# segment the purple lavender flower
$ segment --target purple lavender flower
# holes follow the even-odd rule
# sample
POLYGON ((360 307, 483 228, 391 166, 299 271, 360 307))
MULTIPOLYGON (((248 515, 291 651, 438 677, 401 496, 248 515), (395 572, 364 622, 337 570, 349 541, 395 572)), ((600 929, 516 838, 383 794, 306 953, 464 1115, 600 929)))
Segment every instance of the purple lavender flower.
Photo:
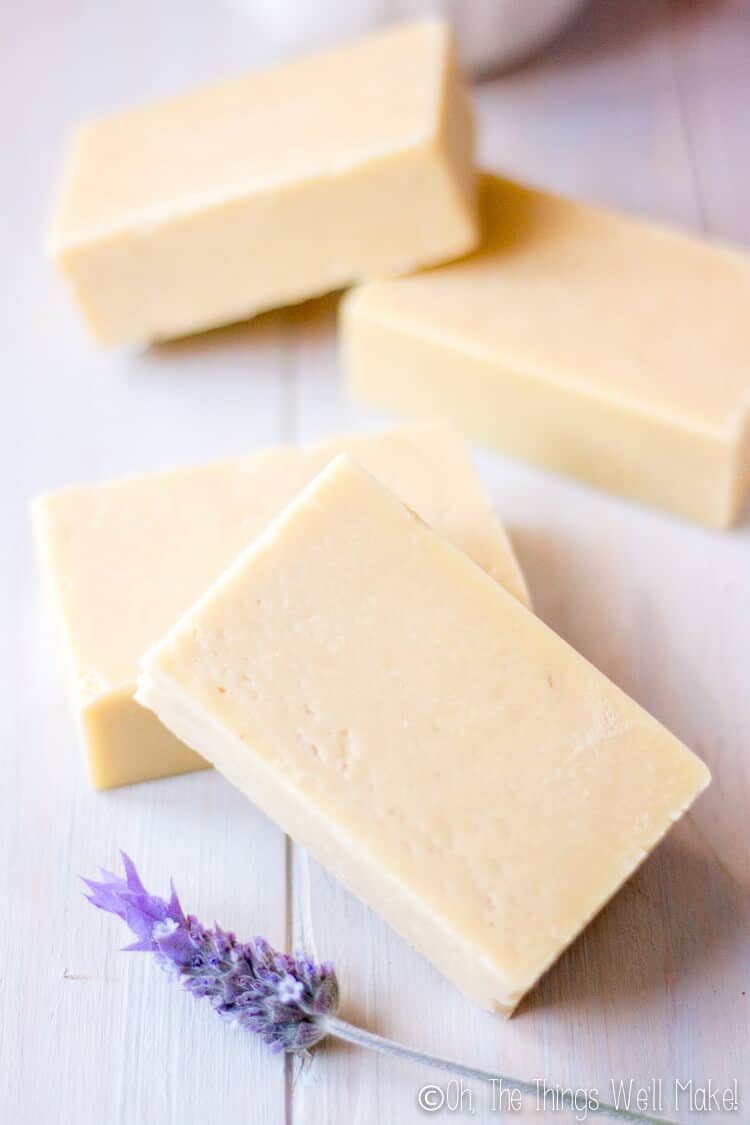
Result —
POLYGON ((303 955, 292 956, 275 951, 264 938, 257 937, 250 943, 240 943, 233 933, 222 930, 217 924, 213 930, 204 928, 194 916, 184 914, 172 883, 169 901, 150 894, 143 885, 132 860, 123 852, 124 878, 102 869, 103 881, 84 880, 89 889, 88 900, 97 907, 117 915, 131 928, 137 940, 124 948, 152 953, 164 971, 197 999, 205 996, 223 1019, 259 1034, 274 1052, 304 1053, 328 1033, 326 1020, 337 1013, 339 994, 337 979, 332 963, 317 964, 303 955))

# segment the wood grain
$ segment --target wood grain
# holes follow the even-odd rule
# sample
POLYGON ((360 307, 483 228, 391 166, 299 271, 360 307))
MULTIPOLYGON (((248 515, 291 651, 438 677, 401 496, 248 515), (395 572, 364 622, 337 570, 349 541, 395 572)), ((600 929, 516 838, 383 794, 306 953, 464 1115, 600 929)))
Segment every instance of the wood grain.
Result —
MULTIPOLYGON (((278 441, 308 441, 347 428, 372 428, 383 421, 345 401, 338 382, 334 297, 201 338, 139 353, 103 353, 91 346, 39 250, 64 133, 80 117, 253 65, 265 57, 250 3, 205 6, 194 0, 102 5, 93 0, 41 1, 3 11, 0 123, 10 173, 0 176, 2 437, 3 568, 0 667, 6 697, 0 713, 3 777, 0 789, 0 902, 0 1120, 28 1125, 158 1125, 206 1121, 348 1125, 425 1120, 415 1096, 429 1073, 344 1047, 325 1048, 305 1067, 284 1066, 167 984, 149 960, 119 954, 123 927, 88 908, 75 880, 127 847, 157 888, 173 874, 188 907, 248 934, 259 932, 337 960, 348 1015, 414 1045, 521 1076, 607 1089, 610 1078, 744 1080, 750 1036, 750 831, 750 516, 731 534, 709 532, 478 450, 477 462, 500 516, 508 522, 541 617, 706 758, 715 775, 711 791, 555 966, 512 1021, 503 1022, 478 1010, 218 776, 207 773, 96 795, 86 786, 46 605, 32 557, 27 515, 28 498, 45 488, 254 449, 278 441)), ((478 88, 483 160, 521 178, 666 219, 750 247, 750 15, 740 1, 599 0, 544 57, 478 88)), ((485 1091, 475 1089, 475 1121, 493 1121, 485 1091)), ((523 1120, 566 1122, 570 1116, 526 1110, 523 1120)), ((725 1120, 746 1120, 749 1087, 740 1113, 725 1120)), ((706 1120, 706 1115, 681 1112, 683 1122, 706 1120)))

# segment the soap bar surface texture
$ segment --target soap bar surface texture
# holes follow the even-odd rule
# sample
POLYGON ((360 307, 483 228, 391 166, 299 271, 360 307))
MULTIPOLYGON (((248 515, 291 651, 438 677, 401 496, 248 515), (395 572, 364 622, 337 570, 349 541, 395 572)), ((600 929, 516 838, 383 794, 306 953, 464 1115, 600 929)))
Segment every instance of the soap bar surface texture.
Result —
POLYGON ((308 449, 283 448, 203 466, 60 490, 38 499, 35 508, 36 529, 71 665, 75 702, 95 787, 107 788, 199 768, 204 762, 133 701, 139 660, 291 499, 339 452, 348 451, 518 597, 527 602, 528 592, 507 536, 493 514, 463 441, 450 426, 424 421, 388 433, 340 437, 308 449))
POLYGON ((435 533, 372 477, 343 455, 328 466, 143 661, 137 697, 180 737, 199 751, 468 994, 486 1007, 507 1013, 622 883, 709 780, 703 763, 447 540, 435 533))
POLYGON ((366 284, 347 296, 343 308, 344 361, 352 394, 368 403, 408 415, 428 409, 452 418, 471 436, 527 460, 710 525, 725 527, 736 519, 750 485, 750 257, 671 230, 484 175, 480 192, 485 245, 463 261, 403 279, 366 284))
POLYGON ((246 318, 260 311, 322 294, 363 278, 392 275, 457 256, 473 248, 478 239, 473 158, 473 119, 467 91, 456 69, 450 32, 439 20, 425 20, 394 27, 326 53, 228 81, 149 106, 96 120, 80 128, 71 144, 51 236, 51 251, 70 283, 91 331, 102 343, 119 344, 180 336, 246 318))

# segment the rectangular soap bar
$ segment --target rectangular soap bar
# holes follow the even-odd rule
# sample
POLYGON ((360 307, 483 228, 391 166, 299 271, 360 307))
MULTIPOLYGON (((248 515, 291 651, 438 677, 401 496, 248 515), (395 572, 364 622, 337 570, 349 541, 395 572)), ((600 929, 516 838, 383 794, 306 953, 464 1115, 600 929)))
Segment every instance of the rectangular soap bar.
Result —
POLYGON ((750 486, 750 257, 673 231, 484 175, 480 191, 485 243, 479 252, 460 262, 404 279, 366 284, 348 296, 344 304, 342 328, 345 366, 352 395, 378 407, 409 415, 429 409, 453 418, 468 434, 517 456, 710 525, 728 526, 737 516, 750 486))
POLYGON ((445 538, 441 537, 344 455, 328 466, 144 659, 137 695, 173 732, 205 756, 463 990, 487 1008, 508 1012, 631 873, 710 779, 704 764, 445 538))
POLYGON ((202 759, 172 736, 150 713, 132 702, 139 660, 207 588, 233 559, 336 454, 347 450, 522 601, 529 602, 525 583, 505 532, 492 513, 464 443, 452 427, 436 422, 422 422, 387 433, 336 438, 310 449, 282 449, 183 470, 151 474, 54 492, 35 502, 35 523, 71 665, 75 705, 95 787, 106 788, 170 775, 206 765, 202 759))
POLYGON ((434 19, 396 26, 328 52, 92 122, 79 130, 70 147, 61 196, 52 229, 51 248, 96 339, 108 344, 150 341, 193 333, 326 292, 367 277, 392 275, 462 254, 477 243, 473 120, 468 94, 457 70, 448 26, 434 19))

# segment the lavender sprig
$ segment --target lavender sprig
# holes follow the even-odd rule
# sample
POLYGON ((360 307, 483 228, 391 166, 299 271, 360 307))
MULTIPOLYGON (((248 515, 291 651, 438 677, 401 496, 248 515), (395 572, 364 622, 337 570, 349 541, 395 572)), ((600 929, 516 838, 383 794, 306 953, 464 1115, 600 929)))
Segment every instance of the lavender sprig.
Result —
MULTIPOLYGON (((222 1019, 260 1035, 272 1052, 304 1055, 326 1035, 482 1082, 499 1082, 532 1096, 539 1095, 539 1085, 467 1066, 404 1046, 337 1018, 340 991, 332 963, 317 964, 302 954, 291 956, 277 951, 261 936, 243 944, 229 931, 204 928, 195 916, 184 914, 172 882, 169 901, 150 894, 144 887, 132 860, 123 851, 124 878, 102 869, 102 881, 84 880, 90 892, 85 896, 96 907, 119 916, 138 939, 125 950, 151 952, 168 977, 197 998, 207 998, 222 1019)), ((590 1104, 589 1113, 647 1125, 671 1125, 662 1119, 638 1114, 599 1102, 590 1104)), ((559 1096, 558 1104, 573 1103, 569 1092, 559 1087, 545 1087, 559 1096)))
POLYGON ((327 1034, 324 1018, 336 1014, 339 992, 335 971, 330 963, 317 964, 302 955, 294 957, 275 951, 265 939, 257 937, 250 943, 240 943, 233 933, 222 930, 217 924, 213 930, 203 927, 194 915, 185 916, 172 883, 169 901, 147 893, 132 860, 123 852, 124 878, 102 869, 103 881, 84 880, 89 889, 88 900, 98 908, 118 915, 130 928, 138 939, 124 949, 153 953, 160 967, 194 997, 209 999, 215 1011, 227 1021, 259 1034, 273 1052, 303 1053, 327 1034))

